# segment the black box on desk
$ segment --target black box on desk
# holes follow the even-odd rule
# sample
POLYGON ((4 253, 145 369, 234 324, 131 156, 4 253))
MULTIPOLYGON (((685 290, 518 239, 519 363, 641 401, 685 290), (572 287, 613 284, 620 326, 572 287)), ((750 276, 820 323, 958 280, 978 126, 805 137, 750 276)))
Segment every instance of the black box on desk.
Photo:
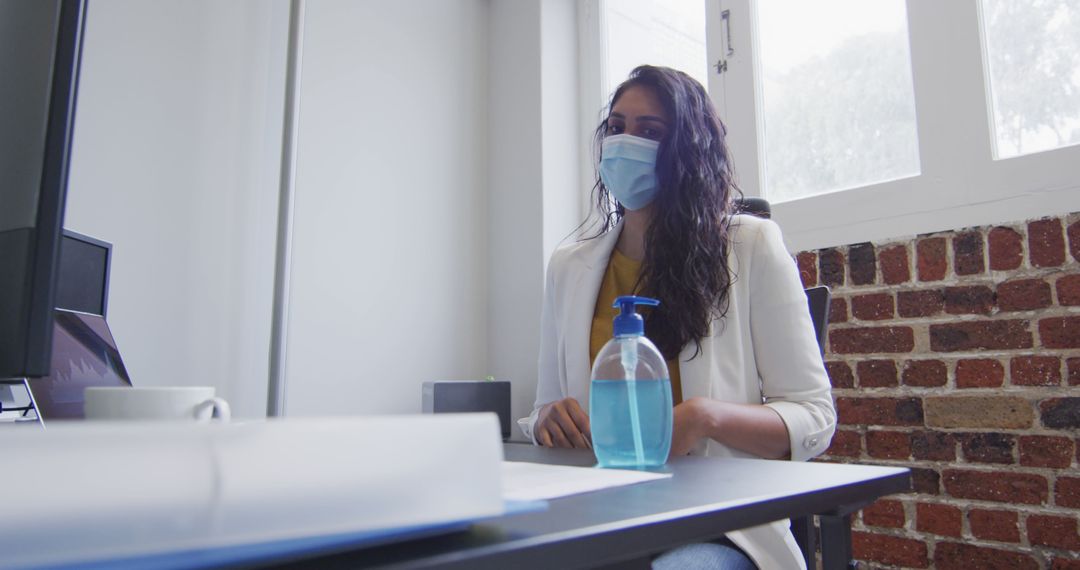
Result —
POLYGON ((440 381, 424 382, 422 392, 422 412, 430 413, 494 412, 498 415, 503 439, 510 438, 511 412, 510 381, 501 381, 485 380, 483 381, 440 381))

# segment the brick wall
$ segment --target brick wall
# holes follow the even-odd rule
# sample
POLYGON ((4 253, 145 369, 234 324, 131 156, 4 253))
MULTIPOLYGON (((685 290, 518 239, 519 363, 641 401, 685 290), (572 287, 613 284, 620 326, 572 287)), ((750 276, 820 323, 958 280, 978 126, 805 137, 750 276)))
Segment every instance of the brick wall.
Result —
POLYGON ((828 284, 833 294, 826 359, 838 410, 839 428, 824 460, 906 466, 913 470, 913 491, 878 501, 853 518, 854 555, 871 568, 1038 568, 1080 570, 1080 242, 1080 212, 1066 216, 932 234, 886 243, 866 243, 799 253, 796 257, 805 286, 828 284))

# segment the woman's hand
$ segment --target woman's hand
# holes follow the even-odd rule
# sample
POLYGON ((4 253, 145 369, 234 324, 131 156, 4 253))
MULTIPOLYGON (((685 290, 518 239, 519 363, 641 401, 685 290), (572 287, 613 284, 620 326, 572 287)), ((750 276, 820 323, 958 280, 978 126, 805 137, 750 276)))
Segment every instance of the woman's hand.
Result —
POLYGON ((591 449, 591 432, 589 419, 577 401, 572 398, 566 398, 548 404, 542 407, 533 430, 536 441, 546 447, 556 447, 586 449, 591 449))
POLYGON ((672 446, 668 457, 676 457, 688 454, 705 434, 702 427, 698 398, 693 398, 675 406, 673 416, 672 446))

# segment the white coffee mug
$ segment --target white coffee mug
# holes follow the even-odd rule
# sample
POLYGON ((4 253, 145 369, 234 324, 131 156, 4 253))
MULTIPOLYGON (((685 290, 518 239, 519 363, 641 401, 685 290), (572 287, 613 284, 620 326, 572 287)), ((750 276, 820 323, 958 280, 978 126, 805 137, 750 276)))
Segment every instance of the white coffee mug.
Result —
POLYGON ((212 417, 227 423, 231 418, 231 409, 224 399, 216 397, 214 387, 89 387, 84 390, 84 417, 89 420, 182 420, 209 421, 212 417))

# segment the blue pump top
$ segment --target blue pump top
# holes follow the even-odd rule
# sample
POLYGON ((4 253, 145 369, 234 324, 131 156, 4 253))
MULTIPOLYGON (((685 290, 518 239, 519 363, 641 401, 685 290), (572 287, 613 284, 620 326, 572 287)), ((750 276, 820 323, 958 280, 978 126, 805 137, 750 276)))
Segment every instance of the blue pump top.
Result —
POLYGON ((620 314, 613 319, 613 332, 615 337, 626 336, 642 336, 644 332, 644 320, 636 311, 636 305, 657 306, 661 303, 656 299, 639 296, 618 296, 612 306, 620 309, 620 314))

